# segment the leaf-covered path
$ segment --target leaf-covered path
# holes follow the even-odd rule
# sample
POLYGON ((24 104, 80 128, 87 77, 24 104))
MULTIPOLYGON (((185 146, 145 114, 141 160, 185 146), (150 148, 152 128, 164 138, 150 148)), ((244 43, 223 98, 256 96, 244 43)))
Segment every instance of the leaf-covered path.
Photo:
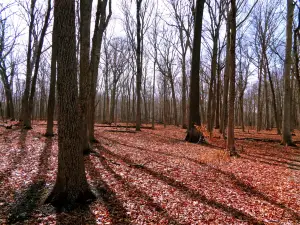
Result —
MULTIPOLYGON (((1 156, 0 175, 0 224, 300 224, 300 149, 281 146, 276 141, 281 138, 269 131, 257 134, 250 130, 244 133, 237 129, 237 146, 241 153, 241 158, 230 159, 223 150, 224 140, 214 137, 207 146, 196 145, 184 142, 185 131, 171 126, 165 129, 159 125, 156 130, 145 129, 141 132, 115 132, 126 131, 125 128, 96 127, 96 135, 100 142, 94 146, 98 154, 93 154, 85 158, 87 177, 92 188, 98 197, 96 201, 71 213, 57 213, 50 205, 41 205, 49 190, 54 185, 57 163, 57 136, 50 140, 42 136, 45 129, 45 125, 35 125, 33 130, 27 131, 0 129, 0 152, 1 156), (275 141, 257 141, 250 138, 271 139, 275 141)), ((300 133, 296 133, 295 139, 300 138, 300 133)))

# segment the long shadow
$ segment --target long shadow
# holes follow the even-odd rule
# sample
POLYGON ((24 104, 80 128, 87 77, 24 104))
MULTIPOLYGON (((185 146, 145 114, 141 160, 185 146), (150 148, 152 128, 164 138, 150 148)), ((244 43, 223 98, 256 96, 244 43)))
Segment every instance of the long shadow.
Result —
POLYGON ((114 178, 122 183, 126 189, 126 190, 130 190, 130 193, 133 198, 138 198, 142 199, 146 201, 147 205, 155 209, 157 212, 168 220, 168 224, 178 225, 182 225, 183 223, 178 222, 176 219, 169 215, 168 211, 163 208, 157 203, 154 200, 154 199, 149 196, 144 192, 138 189, 133 185, 129 183, 113 170, 108 164, 104 157, 103 157, 100 152, 99 160, 102 165, 104 168, 106 170, 114 176, 114 178))
POLYGON ((167 136, 165 136, 155 133, 150 132, 149 134, 155 136, 157 136, 163 140, 165 140, 169 142, 170 143, 180 143, 185 142, 183 137, 183 139, 180 139, 167 136))
POLYGON ((243 153, 242 156, 244 158, 253 161, 258 161, 265 164, 282 167, 283 168, 289 168, 293 170, 300 170, 300 165, 298 164, 287 162, 282 161, 274 159, 266 158, 257 154, 252 154, 246 153, 248 154, 243 153))
POLYGON ((131 224, 130 219, 130 217, 128 217, 126 209, 123 207, 122 203, 117 197, 115 192, 111 189, 107 183, 102 180, 101 176, 97 170, 96 171, 94 163, 90 160, 87 160, 86 163, 86 169, 90 176, 94 178, 95 181, 97 181, 97 186, 96 188, 98 193, 102 199, 105 206, 109 212, 112 222, 112 224, 129 225, 131 224))
MULTIPOLYGON (((18 142, 18 146, 20 146, 20 151, 14 155, 12 153, 11 156, 13 159, 11 163, 10 162, 10 167, 6 169, 6 170, 0 173, 0 184, 5 177, 10 177, 12 172, 13 171, 14 171, 18 165, 19 164, 23 161, 26 156, 28 152, 26 146, 26 139, 28 132, 28 130, 21 130, 21 131, 18 142)), ((11 150, 9 151, 13 151, 15 150, 11 150)))
MULTIPOLYGON (((279 158, 285 160, 287 160, 293 162, 300 163, 300 156, 298 156, 299 158, 299 160, 294 158, 298 158, 294 156, 292 156, 289 158, 279 155, 281 156, 279 156, 275 154, 271 154, 259 153, 255 152, 255 155, 258 155, 268 157, 279 158)), ((286 155, 289 156, 289 154, 286 155)))
MULTIPOLYGON (((139 169, 155 178, 160 180, 169 185, 177 189, 185 194, 195 201, 200 201, 205 204, 209 206, 227 213, 228 214, 238 219, 239 219, 250 222, 254 224, 263 224, 263 222, 247 213, 240 210, 224 204, 216 201, 212 199, 209 199, 205 196, 189 188, 182 183, 170 177, 165 176, 162 174, 145 167, 141 168, 137 168, 139 169)), ((102 147, 101 150, 105 152, 105 153, 125 162, 125 163, 129 164, 133 164, 135 163, 131 160, 125 157, 123 157, 112 152, 106 148, 102 147)))
POLYGON ((40 154, 39 161, 38 170, 37 174, 33 177, 32 182, 29 187, 19 193, 16 198, 15 203, 10 210, 10 215, 8 219, 9 223, 23 222, 31 217, 34 211, 41 203, 41 199, 45 191, 45 181, 47 173, 52 147, 53 142, 52 139, 46 139, 45 146, 40 154))
MULTIPOLYGON (((296 213, 291 209, 283 204, 276 201, 269 197, 263 193, 257 190, 252 186, 248 184, 246 184, 232 173, 226 172, 217 168, 211 166, 206 163, 193 159, 184 156, 180 156, 168 153, 137 147, 124 144, 123 144, 117 141, 108 139, 109 140, 115 143, 126 146, 131 148, 135 148, 139 150, 144 151, 148 153, 150 152, 171 157, 184 159, 199 165, 202 166, 208 167, 212 170, 223 175, 231 180, 233 184, 235 184, 237 188, 238 188, 246 193, 250 196, 254 196, 258 197, 271 204, 287 211, 296 219, 300 222, 300 215, 296 213)), ((108 152, 107 153, 120 159, 127 163, 125 160, 129 160, 127 158, 123 157, 123 158, 120 156, 110 151, 102 146, 99 147, 108 152)), ((274 165, 275 164, 269 163, 270 165, 274 165)), ((129 161, 130 165, 132 162, 129 161)), ((106 136, 105 139, 107 139, 106 136)), ((263 162, 266 163, 268 162, 263 162)))

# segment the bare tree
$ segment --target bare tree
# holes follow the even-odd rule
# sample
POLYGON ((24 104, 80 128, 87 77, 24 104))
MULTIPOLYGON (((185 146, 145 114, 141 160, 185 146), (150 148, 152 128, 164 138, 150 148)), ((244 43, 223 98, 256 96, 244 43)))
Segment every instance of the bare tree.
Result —
POLYGON ((291 104, 290 102, 291 98, 290 77, 291 67, 292 61, 291 57, 292 43, 292 29, 294 10, 294 5, 292 0, 287 0, 287 13, 286 34, 286 48, 284 70, 284 103, 283 108, 282 139, 282 143, 285 145, 293 145, 291 133, 291 104))
POLYGON ((194 125, 201 125, 201 123, 199 111, 199 82, 200 60, 200 51, 201 45, 202 25, 203 13, 205 0, 197 0, 196 4, 195 13, 194 37, 193 44, 192 59, 192 63, 190 83, 190 92, 189 115, 189 124, 188 128, 190 132, 193 128, 194 130, 194 125))
POLYGON ((57 54, 58 74, 57 81, 59 118, 58 121, 58 145, 59 149, 58 158, 58 170, 55 185, 52 191, 46 200, 46 203, 50 203, 56 207, 71 208, 78 202, 82 203, 95 198, 90 189, 86 178, 82 150, 82 133, 79 108, 78 106, 79 102, 78 93, 77 80, 75 26, 75 6, 74 1, 65 0, 55 1, 55 13, 57 21, 57 54))

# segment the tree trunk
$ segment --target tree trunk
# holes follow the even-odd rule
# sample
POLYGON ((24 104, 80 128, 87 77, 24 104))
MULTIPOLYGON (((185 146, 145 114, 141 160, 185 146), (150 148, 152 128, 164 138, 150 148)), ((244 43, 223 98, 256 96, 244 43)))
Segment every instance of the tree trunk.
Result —
POLYGON ((90 50, 90 29, 91 19, 92 1, 88 0, 80 0, 80 77, 79 87, 80 113, 80 119, 82 123, 81 133, 82 139, 82 149, 84 154, 88 154, 91 149, 91 146, 89 141, 88 118, 89 114, 88 109, 91 90, 91 72, 89 67, 90 63, 90 56, 89 58, 90 50))
POLYGON ((263 62, 263 58, 261 55, 260 66, 259 64, 259 69, 258 80, 259 78, 258 85, 258 93, 257 110, 257 132, 261 131, 262 123, 262 112, 261 95, 261 91, 262 75, 263 62))
POLYGON ((104 32, 107 26, 111 16, 111 0, 109 0, 109 14, 106 18, 106 8, 108 0, 98 0, 96 15, 94 30, 94 33, 92 41, 91 60, 90 66, 91 74, 91 82, 90 86, 91 88, 90 95, 90 99, 88 109, 89 113, 88 118, 89 116, 88 126, 89 134, 89 138, 91 142, 97 142, 94 136, 95 111, 95 105, 96 91, 98 76, 98 66, 99 66, 101 46, 104 32))
POLYGON ((74 207, 76 203, 85 203, 86 201, 95 198, 90 189, 86 178, 82 150, 82 143, 80 117, 78 109, 78 94, 77 81, 75 27, 75 6, 74 1, 65 0, 55 1, 55 6, 57 22, 57 35, 58 49, 57 53, 58 73, 57 83, 58 99, 58 146, 59 150, 58 157, 58 168, 55 186, 45 202, 50 203, 56 207, 70 209, 74 207))
POLYGON ((235 71, 236 67, 235 63, 236 33, 236 2, 235 0, 231 0, 231 16, 229 17, 230 25, 230 42, 229 63, 229 106, 228 115, 227 144, 227 148, 229 151, 231 156, 237 156, 237 153, 235 148, 234 131, 234 124, 235 112, 234 108, 235 104, 235 71))
POLYGON ((201 39, 202 31, 202 26, 203 12, 205 0, 197 0, 196 5, 194 32, 194 36, 192 56, 192 63, 190 83, 190 88, 189 111, 189 122, 188 129, 191 130, 194 126, 195 125, 201 125, 201 121, 199 111, 199 86, 200 58, 201 39))
POLYGON ((168 76, 170 81, 172 96, 173 102, 174 118, 174 122, 175 126, 179 126, 178 125, 177 117, 178 119, 177 110, 177 105, 175 90, 174 83, 172 75, 171 68, 169 68, 168 72, 168 76))
POLYGON ((31 84, 31 89, 29 98, 28 103, 28 108, 27 113, 24 114, 24 125, 26 129, 31 129, 31 117, 33 109, 33 103, 35 95, 37 78, 39 69, 39 66, 42 49, 45 35, 48 27, 51 9, 51 2, 52 1, 48 0, 48 6, 46 15, 40 38, 39 42, 38 40, 38 45, 36 55, 34 70, 34 72, 31 84))
POLYGON ((216 34, 213 40, 213 50, 211 66, 211 77, 209 89, 208 103, 207 114, 207 129, 209 133, 210 131, 210 136, 212 136, 212 134, 214 122, 212 114, 213 114, 213 104, 215 97, 216 93, 214 92, 216 81, 215 83, 217 67, 218 48, 218 34, 216 34))
POLYGON ((26 63, 26 71, 25 88, 24 93, 22 99, 22 103, 21 120, 23 123, 24 128, 30 129, 31 128, 29 112, 29 100, 30 88, 32 69, 31 61, 32 53, 32 35, 34 26, 35 16, 35 6, 36 0, 31 0, 30 13, 30 20, 28 38, 27 56, 26 63))
POLYGON ((141 55, 141 20, 140 16, 141 6, 142 0, 136 0, 136 17, 137 23, 136 27, 137 31, 137 38, 136 57, 136 64, 137 68, 136 81, 136 91, 137 103, 136 108, 137 106, 136 115, 136 131, 140 131, 141 129, 141 84, 142 74, 141 55))
POLYGON ((116 83, 114 80, 113 85, 111 92, 111 97, 110 112, 110 116, 109 123, 114 123, 115 118, 114 117, 115 113, 115 109, 116 93, 116 83))
POLYGON ((290 83, 290 76, 292 60, 291 56, 292 42, 292 28, 294 11, 294 7, 293 0, 287 0, 287 14, 286 35, 286 47, 284 69, 284 96, 283 111, 282 132, 282 144, 287 145, 293 145, 291 133, 291 106, 290 102, 291 98, 290 83))
POLYGON ((268 59, 266 53, 267 52, 264 52, 265 56, 265 60, 268 76, 270 84, 272 96, 272 104, 274 112, 276 126, 277 130, 277 134, 281 134, 279 121, 277 109, 276 100, 275 91, 272 79, 270 70, 269 65, 268 59))
POLYGON ((153 80, 152 99, 152 129, 156 128, 155 127, 155 81, 156 65, 156 61, 154 61, 154 65, 153 69, 154 67, 153 80))
POLYGON ((224 84, 223 99, 223 103, 221 119, 220 128, 220 133, 222 133, 224 138, 225 138, 225 130, 227 126, 228 112, 228 97, 229 77, 229 68, 230 42, 230 37, 231 33, 230 28, 230 22, 229 22, 231 15, 231 11, 229 11, 227 17, 228 15, 228 20, 226 26, 227 43, 226 48, 226 61, 224 75, 224 84))
POLYGON ((57 48, 57 34, 56 36, 57 30, 57 23, 55 14, 56 12, 54 9, 54 18, 52 36, 52 46, 51 65, 50 84, 48 101, 47 118, 47 125, 46 132, 45 136, 54 136, 53 128, 54 122, 55 99, 56 85, 56 74, 57 48))
POLYGON ((12 119, 13 120, 15 119, 14 112, 14 106, 12 92, 13 83, 13 79, 15 71, 15 63, 12 63, 11 74, 10 73, 11 78, 11 82, 9 82, 7 73, 6 68, 3 68, 0 72, 1 79, 4 87, 5 96, 6 98, 7 110, 7 117, 12 119))
POLYGON ((221 78, 221 72, 220 65, 218 65, 217 74, 217 80, 216 99, 217 97, 216 106, 216 112, 215 125, 215 129, 219 129, 220 127, 220 113, 221 109, 220 104, 221 103, 220 100, 220 95, 221 81, 220 76, 221 78))
POLYGON ((264 70, 264 86, 265 102, 266 116, 265 114, 266 127, 265 125, 266 130, 270 130, 270 126, 269 111, 269 101, 268 97, 269 95, 268 91, 267 76, 266 62, 264 59, 264 66, 263 64, 264 70))

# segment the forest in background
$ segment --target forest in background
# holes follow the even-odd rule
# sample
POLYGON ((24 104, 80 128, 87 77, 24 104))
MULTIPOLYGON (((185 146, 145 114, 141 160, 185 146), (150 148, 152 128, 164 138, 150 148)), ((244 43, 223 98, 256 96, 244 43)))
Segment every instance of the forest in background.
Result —
MULTIPOLYGON (((259 130, 276 128, 280 134, 283 117, 284 99, 284 68, 286 36, 286 3, 281 1, 250 1, 241 0, 236 2, 236 42, 235 61, 236 65, 235 86, 234 125, 245 131, 245 126, 259 130)), ((193 1, 178 0, 162 1, 146 0, 141 2, 140 22, 141 74, 141 119, 143 123, 155 123, 180 125, 185 128, 188 120, 190 81, 193 35, 194 30, 193 1)), ((36 1, 33 9, 34 13, 30 13, 31 7, 30 1, 21 1, 14 3, 1 4, 1 112, 2 118, 21 119, 24 94, 31 106, 30 118, 43 120, 47 119, 51 78, 51 53, 53 49, 53 10, 42 2, 36 1), (26 25, 31 26, 30 36, 26 25)), ((136 11, 135 2, 123 1, 113 3, 112 11, 118 12, 110 20, 111 25, 103 31, 102 43, 97 75, 95 82, 95 120, 102 123, 135 122, 137 111, 137 73, 136 50, 137 46, 136 11)), ((224 132, 227 125, 228 91, 227 53, 229 49, 229 37, 228 33, 230 8, 226 1, 209 1, 204 6, 199 82, 200 90, 199 102, 201 119, 210 132, 214 128, 224 132)), ((297 12, 293 24, 292 72, 290 78, 291 129, 299 127, 299 77, 298 62, 297 12)), ((78 0, 76 5, 76 49, 78 76, 80 71, 80 5, 78 0)), ((94 3, 91 7, 91 18, 87 25, 94 32, 97 7, 94 3)), ((89 35, 91 44, 95 36, 89 35)), ((109 15, 109 6, 104 13, 109 15)), ((57 119, 57 109, 53 115, 57 119)))
POLYGON ((44 2, 37 0, 0 3, 0 52, 1 100, 0 153, 2 160, 0 167, 0 224, 268 224, 300 224, 299 148, 299 97, 300 85, 298 47, 300 36, 300 2, 289 0, 285 2, 233 0, 224 1, 200 0, 167 0, 163 1, 145 0, 128 1, 100 0, 57 0, 44 2))

